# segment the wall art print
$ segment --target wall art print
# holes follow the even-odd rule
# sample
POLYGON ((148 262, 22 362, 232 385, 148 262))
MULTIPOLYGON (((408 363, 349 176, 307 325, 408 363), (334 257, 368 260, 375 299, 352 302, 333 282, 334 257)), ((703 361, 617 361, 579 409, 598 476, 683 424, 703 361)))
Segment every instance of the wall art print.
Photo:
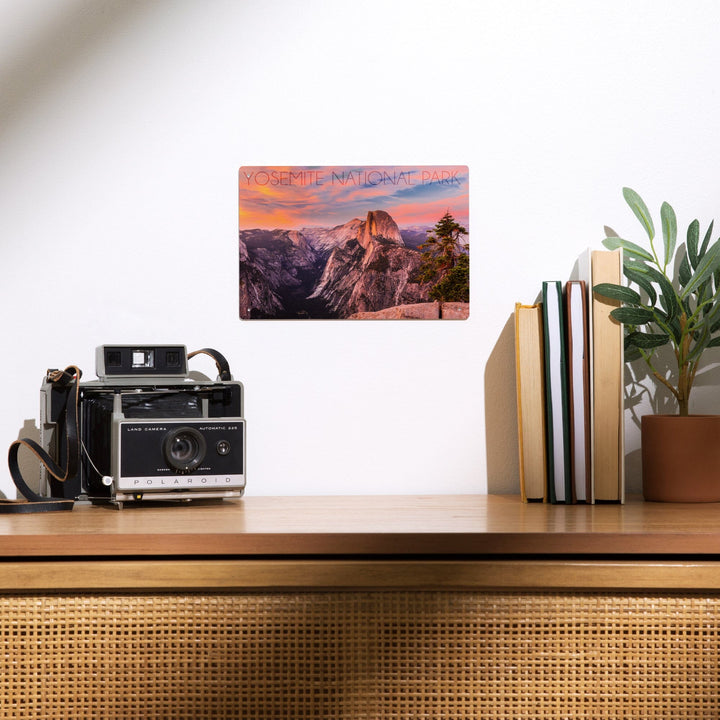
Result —
POLYGON ((469 207, 467 166, 246 166, 239 169, 239 312, 241 319, 465 319, 469 313, 469 207))

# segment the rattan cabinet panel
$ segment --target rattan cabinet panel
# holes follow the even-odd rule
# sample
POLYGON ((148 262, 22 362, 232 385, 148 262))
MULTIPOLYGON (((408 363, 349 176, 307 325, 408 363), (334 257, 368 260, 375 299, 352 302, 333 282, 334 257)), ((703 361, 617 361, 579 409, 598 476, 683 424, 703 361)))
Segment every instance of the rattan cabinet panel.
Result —
POLYGON ((720 599, 703 595, 646 594, 358 591, 301 593, 6 596, 0 600, 0 718, 128 718, 146 719, 249 718, 273 720, 280 718, 505 718, 509 720, 544 718, 719 718, 720 599))

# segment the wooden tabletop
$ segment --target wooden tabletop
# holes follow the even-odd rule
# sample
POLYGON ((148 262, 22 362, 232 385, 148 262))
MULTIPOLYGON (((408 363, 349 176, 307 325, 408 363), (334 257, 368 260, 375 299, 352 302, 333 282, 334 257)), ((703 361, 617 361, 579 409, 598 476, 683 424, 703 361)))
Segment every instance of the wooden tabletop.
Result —
POLYGON ((329 556, 365 557, 396 556, 429 557, 568 556, 720 556, 720 504, 681 505, 630 501, 624 505, 566 506, 522 503, 516 496, 467 496, 253 497, 217 504, 126 507, 122 510, 98 506, 78 506, 71 512, 24 515, 0 515, 0 557, 73 558, 153 556, 160 557, 246 557, 329 556))

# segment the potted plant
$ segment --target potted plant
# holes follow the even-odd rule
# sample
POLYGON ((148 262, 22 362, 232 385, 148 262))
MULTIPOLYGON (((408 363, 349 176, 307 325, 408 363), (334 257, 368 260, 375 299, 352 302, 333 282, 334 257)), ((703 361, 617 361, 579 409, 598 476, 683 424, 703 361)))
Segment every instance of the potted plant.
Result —
POLYGON ((701 241, 699 220, 693 220, 688 227, 686 244, 677 245, 677 215, 666 201, 660 211, 662 241, 657 237, 651 215, 643 199, 631 188, 623 188, 623 196, 649 237, 649 249, 619 237, 607 237, 602 244, 609 249, 622 248, 624 256, 624 276, 636 288, 604 283, 592 288, 598 294, 622 303, 610 314, 625 327, 626 362, 644 359, 653 378, 671 392, 678 405, 678 415, 645 415, 641 422, 643 480, 643 495, 649 500, 688 502, 720 501, 720 416, 699 416, 689 414, 689 401, 700 362, 705 350, 720 345, 720 240, 711 243, 712 221, 701 241), (676 361, 670 372, 659 370, 655 363, 658 349, 670 344, 676 361))

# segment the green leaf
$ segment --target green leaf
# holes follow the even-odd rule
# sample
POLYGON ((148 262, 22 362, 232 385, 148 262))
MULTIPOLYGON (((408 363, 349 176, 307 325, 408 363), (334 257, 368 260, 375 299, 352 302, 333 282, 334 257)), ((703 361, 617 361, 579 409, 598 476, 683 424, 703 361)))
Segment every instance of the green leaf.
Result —
MULTIPOLYGON (((703 316, 706 317, 712 308, 712 304, 709 302, 712 296, 711 278, 707 278, 695 291, 694 305, 698 309, 702 308, 703 316)), ((692 296, 688 296, 683 302, 687 303, 688 307, 691 307, 692 296)), ((692 311, 688 315, 692 315, 692 311)))
POLYGON ((673 318, 677 317, 679 313, 679 305, 676 311, 672 296, 664 294, 660 294, 660 303, 666 314, 666 319, 673 318))
POLYGON ((661 218, 664 246, 664 266, 666 267, 672 260, 675 249, 677 237, 677 222, 675 213, 673 209, 667 202, 663 202, 661 209, 661 218))
POLYGON ((641 288, 645 291, 648 296, 651 305, 656 305, 657 297, 654 287, 647 277, 647 269, 639 269, 639 266, 631 265, 628 264, 624 266, 623 270, 625 277, 632 282, 636 283, 641 288))
POLYGON ((628 268, 639 273, 641 273, 645 276, 649 276, 650 268, 655 268, 654 259, 649 266, 645 260, 629 256, 624 253, 623 260, 623 269, 628 268))
POLYGON ((684 252, 683 256, 678 272, 678 278, 680 285, 684 287, 690 280, 692 276, 692 270, 690 261, 686 252, 684 252))
POLYGON ((611 311, 610 315, 620 323, 634 325, 642 325, 654 321, 654 313, 649 310, 641 308, 621 307, 611 311))
POLYGON ((639 294, 630 288, 620 285, 609 283, 601 283, 593 287, 593 291, 601 296, 627 303, 637 305, 641 304, 641 298, 639 294))
POLYGON ((699 327, 708 327, 711 334, 720 328, 720 302, 711 298, 704 307, 704 311, 702 321, 696 325, 699 327))
POLYGON ((689 257, 689 261, 693 270, 697 267, 698 259, 699 227, 699 222, 697 219, 692 221, 692 222, 688 228, 687 235, 687 250, 689 257))
POLYGON ((711 347, 716 347, 720 346, 720 337, 716 337, 711 339, 707 346, 708 348, 711 347))
POLYGON ((639 349, 635 348, 626 348, 624 355, 624 359, 626 363, 629 363, 638 360, 642 358, 644 359, 642 354, 639 349))
POLYGON ((625 253, 632 256, 651 261, 655 260, 651 254, 636 244, 618 237, 607 237, 602 242, 603 245, 610 250, 615 250, 621 247, 625 253))
POLYGON ((705 236, 700 250, 698 255, 698 259, 702 258, 707 250, 709 243, 710 243, 714 221, 711 221, 705 236))
POLYGON ((681 304, 682 310, 688 318, 693 315, 693 311, 690 304, 689 299, 681 299, 681 304))
POLYGON ((682 332, 679 321, 677 317, 667 322, 672 332, 675 343, 679 344, 682 339, 682 332))
POLYGON ((633 347, 643 349, 650 349, 662 346, 669 342, 669 337, 667 334, 653 333, 644 333, 637 331, 626 336, 625 341, 625 350, 633 347))
POLYGON ((628 205, 646 230, 650 240, 653 240, 655 234, 654 225, 649 211, 646 205, 640 196, 633 190, 627 187, 623 189, 623 195, 628 205))
POLYGON ((647 273, 651 279, 659 285, 661 302, 666 310, 668 316, 667 320, 671 320, 679 314, 679 306, 674 288, 666 276, 655 268, 647 267, 647 273))
POLYGON ((699 262, 694 274, 685 287, 681 297, 685 297, 703 284, 720 266, 720 240, 714 243, 707 251, 699 262))

